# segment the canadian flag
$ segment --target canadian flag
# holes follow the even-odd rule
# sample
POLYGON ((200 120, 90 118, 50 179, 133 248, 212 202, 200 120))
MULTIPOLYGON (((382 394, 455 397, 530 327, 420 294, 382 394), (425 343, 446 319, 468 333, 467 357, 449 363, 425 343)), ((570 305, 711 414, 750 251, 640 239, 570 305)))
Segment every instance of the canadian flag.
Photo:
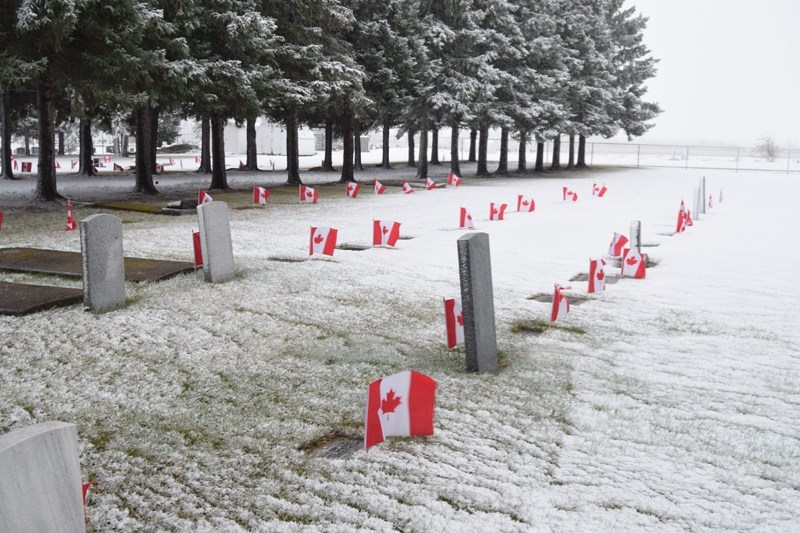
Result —
POLYGON ((374 220, 373 229, 373 245, 378 246, 385 245, 394 247, 399 238, 400 226, 400 222, 378 220, 374 220))
POLYGON ((256 205, 266 205, 267 199, 270 197, 271 193, 268 189, 258 186, 254 186, 253 191, 253 203, 256 205))
POLYGON ((374 179, 373 185, 373 189, 374 193, 379 195, 384 194, 386 187, 380 182, 376 179, 374 179))
POLYGON ((447 181, 447 185, 457 187, 461 185, 462 179, 461 177, 457 176, 451 171, 448 176, 447 181))
POLYGON ((0 229, 2 229, 4 215, 3 211, 0 211, 0 229))
POLYGON ((361 185, 361 184, 354 181, 347 181, 346 184, 346 196, 352 198, 357 198, 361 185))
POLYGON ((612 257, 617 257, 622 255, 622 251, 624 247, 628 242, 628 238, 621 234, 615 232, 609 247, 608 251, 608 255, 612 257))
POLYGON ((535 209, 535 202, 533 197, 526 197, 523 195, 518 195, 517 212, 533 212, 535 209))
POLYGON ((452 348, 464 342, 464 330, 462 304, 460 298, 444 299, 445 318, 447 335, 447 344, 448 348, 452 348))
POLYGON ((56 169, 60 169, 61 167, 60 162, 58 161, 55 162, 55 167, 56 169))
POLYGON ((368 387, 365 427, 365 449, 369 448, 384 441, 387 436, 424 436, 434 434, 433 423, 436 388, 437 382, 430 377, 415 371, 404 371, 372 382, 368 387))
POLYGON ((593 196, 599 197, 603 197, 607 190, 606 186, 603 183, 602 187, 600 187, 595 183, 593 183, 593 196))
POLYGON ((239 168, 241 170, 246 169, 246 167, 245 163, 240 160, 238 169, 239 168))
POLYGON ((691 215, 691 211, 689 210, 687 210, 686 215, 686 226, 693 226, 693 221, 691 215))
POLYGON ((103 160, 105 164, 111 162, 111 156, 104 156, 103 160))
POLYGON ((71 160, 71 169, 74 169, 76 165, 77 167, 78 161, 76 160, 71 160))
POLYGON ((309 255, 322 254, 332 256, 334 252, 336 244, 338 232, 337 229, 326 227, 311 227, 310 243, 309 250, 309 255))
POLYGON ((474 222, 472 217, 465 207, 460 207, 460 222, 459 229, 474 229, 474 222))
POLYGON ((164 167, 162 164, 156 163, 155 167, 156 173, 157 174, 162 174, 164 171, 164 167))
POLYGON ((32 172, 32 162, 22 162, 21 165, 21 172, 32 172))
POLYGON ((588 293, 591 294, 605 291, 605 280, 604 267, 607 263, 602 259, 590 259, 590 263, 588 281, 588 293))
POLYGON ((708 204, 708 208, 713 208, 713 202, 712 195, 709 194, 708 204))
POLYGON ((507 204, 501 204, 497 205, 493 203, 490 203, 490 216, 489 221, 499 221, 504 220, 504 215, 506 207, 507 209, 507 204))
POLYGON ((114 163, 113 166, 113 170, 117 171, 124 172, 124 168, 120 165, 116 163, 114 163))
POLYGON ((168 160, 168 165, 171 166, 175 165, 175 161, 173 157, 169 157, 168 160))
POLYGON ((300 185, 299 190, 299 199, 300 203, 310 203, 314 204, 318 202, 319 195, 318 191, 310 187, 304 185, 300 185))
POLYGON ((646 277, 646 255, 642 255, 638 251, 627 248, 623 251, 621 273, 622 276, 630 276, 640 280, 646 277))
POLYGON ((561 292, 565 289, 569 289, 571 287, 563 287, 559 284, 555 284, 551 315, 551 322, 565 318, 569 312, 570 306, 567 297, 561 292))
POLYGON ((415 192, 413 188, 411 186, 406 180, 403 181, 402 189, 404 194, 410 194, 415 192))
POLYGON ((213 198, 202 189, 200 189, 198 195, 198 205, 202 205, 210 203, 213 201, 213 198))
POLYGON ((202 267, 203 265, 203 260, 201 244, 199 231, 193 231, 193 242, 194 260, 194 264, 195 268, 202 267))
POLYGON ((677 222, 676 229, 676 233, 682 232, 686 230, 686 211, 685 206, 683 200, 682 200, 680 205, 677 222))
POLYGON ((426 189, 428 190, 432 190, 436 188, 436 184, 435 181, 428 176, 426 176, 426 189))
POLYGON ((86 500, 88 492, 90 487, 95 485, 99 485, 99 482, 95 481, 90 481, 92 482, 88 482, 82 483, 82 497, 84 508, 86 505, 86 500))
POLYGON ((73 211, 73 207, 71 201, 67 200, 67 220, 65 228, 65 231, 71 231, 77 229, 77 224, 74 217, 73 211))
POLYGON ((13 170, 18 170, 18 162, 15 157, 14 159, 13 157, 11 158, 13 165, 13 170))
POLYGON ((194 162, 198 164, 201 162, 201 157, 199 156, 195 156, 194 158, 194 162))
POLYGON ((565 185, 562 189, 563 200, 566 201, 576 202, 578 198, 578 194, 574 192, 569 190, 565 185))

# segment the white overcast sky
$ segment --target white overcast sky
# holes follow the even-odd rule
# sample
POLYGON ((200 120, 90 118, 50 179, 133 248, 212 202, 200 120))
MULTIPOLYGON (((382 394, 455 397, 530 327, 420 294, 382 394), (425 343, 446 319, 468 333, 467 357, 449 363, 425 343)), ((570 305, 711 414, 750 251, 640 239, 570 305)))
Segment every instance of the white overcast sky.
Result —
POLYGON ((639 142, 694 143, 751 146, 760 135, 771 135, 781 147, 800 147, 800 93, 800 0, 628 0, 627 4, 649 18, 645 40, 653 56, 660 59, 657 76, 648 83, 650 99, 659 103, 664 111, 655 121, 655 125, 639 142))

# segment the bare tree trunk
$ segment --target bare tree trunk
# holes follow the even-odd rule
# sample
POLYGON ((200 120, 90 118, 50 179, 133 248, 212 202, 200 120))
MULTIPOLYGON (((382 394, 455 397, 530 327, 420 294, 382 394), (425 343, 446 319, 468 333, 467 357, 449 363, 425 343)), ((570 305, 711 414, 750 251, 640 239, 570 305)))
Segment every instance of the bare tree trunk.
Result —
POLYGON ((478 145, 478 157, 476 175, 479 176, 487 176, 489 175, 487 159, 488 155, 488 137, 489 129, 488 124, 482 122, 479 127, 479 131, 480 135, 478 145))
POLYGON ((152 159, 151 152, 152 148, 151 135, 152 121, 150 116, 151 112, 151 106, 146 103, 138 108, 136 115, 136 163, 135 192, 150 194, 158 194, 153 181, 153 169, 151 165, 152 159))
POLYGON ((201 125, 201 151, 199 168, 198 168, 197 173, 207 174, 211 173, 211 145, 210 122, 209 116, 205 115, 200 119, 201 125))
POLYGON ((391 169, 390 154, 390 131, 391 125, 388 119, 383 123, 382 134, 382 161, 381 168, 386 169, 391 169))
POLYGON ((246 169, 249 171, 259 171, 257 157, 256 132, 256 125, 257 117, 251 116, 246 119, 246 169))
POLYGON ((527 143, 527 132, 520 130, 519 133, 518 163, 517 172, 525 172, 527 169, 526 155, 527 143))
POLYGON ((354 160, 354 137, 355 125, 351 112, 346 112, 342 120, 343 142, 343 157, 342 170, 340 182, 354 181, 353 158, 354 160))
POLYGON ((57 191, 57 185, 55 167, 55 154, 54 123, 55 115, 51 75, 46 69, 39 79, 37 94, 39 130, 38 140, 39 144, 38 161, 38 176, 35 196, 38 201, 54 201, 62 198, 57 191))
POLYGON ((420 121, 420 129, 419 154, 416 179, 426 180, 428 171, 428 126, 429 122, 427 109, 423 109, 421 112, 420 121))
POLYGON ((210 189, 228 189, 226 167, 224 139, 224 131, 226 120, 222 113, 218 112, 212 114, 210 120, 211 126, 212 148, 212 177, 210 189))
POLYGON ((24 139, 25 153, 26 156, 30 156, 31 154, 30 142, 30 138, 28 135, 24 135, 24 139))
POLYGON ((560 153, 561 149, 560 144, 561 140, 561 136, 557 135, 553 141, 553 156, 551 165, 551 169, 560 169, 560 153))
POLYGON ((434 127, 431 131, 431 151, 430 164, 435 165, 440 165, 438 150, 439 146, 438 137, 438 127, 434 127))
POLYGON ((161 110, 160 106, 151 106, 151 112, 150 116, 151 120, 151 167, 153 174, 157 173, 157 149, 159 144, 158 137, 158 127, 160 111, 161 110))
POLYGON ((299 157, 298 122, 297 113, 294 107, 286 110, 285 121, 287 136, 287 184, 294 185, 298 185, 302 183, 299 171, 299 157))
POLYGON ((499 158, 498 167, 496 171, 497 174, 506 175, 508 174, 508 138, 509 136, 507 127, 501 127, 501 134, 500 153, 499 158))
POLYGON ((586 168, 587 166, 585 160, 586 139, 584 135, 579 135, 578 148, 577 164, 577 168, 586 168))
POLYGON ((361 134, 360 125, 357 119, 354 123, 354 128, 353 132, 354 138, 354 169, 356 170, 363 171, 364 169, 362 164, 361 153, 361 134))
POLYGON ((468 162, 477 162, 476 155, 476 147, 477 133, 478 133, 476 128, 470 128, 470 140, 468 158, 468 162))
POLYGON ((325 144, 323 165, 321 170, 326 171, 335 171, 332 162, 333 129, 333 120, 327 117, 325 127, 325 144))
POLYGON ((455 119, 451 125, 451 140, 450 144, 451 164, 450 170, 457 176, 461 176, 459 156, 459 122, 455 119))
POLYGON ((120 156, 126 158, 130 157, 129 156, 129 144, 130 136, 127 134, 122 135, 121 152, 120 156))
POLYGON ((415 149, 414 140, 414 136, 415 132, 413 130, 409 130, 407 135, 408 137, 408 161, 407 166, 412 167, 416 167, 415 149))
POLYGON ((544 160, 545 142, 537 140, 537 148, 535 166, 534 170, 537 172, 542 172, 544 169, 544 160))
POLYGON ((10 100, 7 90, 0 92, 0 121, 2 130, 0 134, 2 145, 2 153, 0 157, 2 164, 0 168, 0 177, 7 179, 14 179, 12 164, 11 138, 12 136, 10 120, 10 100))
MULTIPOLYGON (((95 171, 93 154, 92 123, 91 118, 81 118, 79 125, 79 164, 78 175, 94 175, 95 171)), ((137 141, 138 144, 138 136, 137 141)))
POLYGON ((569 151, 567 169, 571 169, 574 168, 575 157, 575 135, 570 133, 569 138, 569 151))
POLYGON ((57 132, 58 142, 58 149, 57 154, 62 156, 65 155, 65 146, 64 148, 65 140, 65 135, 63 131, 59 131, 57 132))

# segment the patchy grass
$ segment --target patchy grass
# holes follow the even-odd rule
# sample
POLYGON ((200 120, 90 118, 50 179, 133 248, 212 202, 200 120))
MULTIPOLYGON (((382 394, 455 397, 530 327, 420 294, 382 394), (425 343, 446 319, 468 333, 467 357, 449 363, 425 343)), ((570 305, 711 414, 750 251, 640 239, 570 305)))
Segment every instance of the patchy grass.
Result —
POLYGON ((558 325, 542 320, 519 320, 512 323, 511 328, 511 332, 517 334, 529 334, 540 335, 549 330, 558 330, 581 335, 588 333, 583 328, 572 326, 564 326, 558 325))

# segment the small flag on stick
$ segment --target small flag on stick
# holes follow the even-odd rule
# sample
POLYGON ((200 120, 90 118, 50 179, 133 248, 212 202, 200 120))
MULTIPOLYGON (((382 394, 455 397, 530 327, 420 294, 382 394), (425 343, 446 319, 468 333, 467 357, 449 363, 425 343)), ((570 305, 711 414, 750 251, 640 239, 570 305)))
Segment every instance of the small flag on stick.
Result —
POLYGON ((372 382, 369 386, 367 394, 367 405, 365 427, 365 448, 369 448, 384 441, 387 436, 423 436, 432 435, 434 431, 433 427, 436 381, 430 377, 415 371, 404 371, 372 382))

